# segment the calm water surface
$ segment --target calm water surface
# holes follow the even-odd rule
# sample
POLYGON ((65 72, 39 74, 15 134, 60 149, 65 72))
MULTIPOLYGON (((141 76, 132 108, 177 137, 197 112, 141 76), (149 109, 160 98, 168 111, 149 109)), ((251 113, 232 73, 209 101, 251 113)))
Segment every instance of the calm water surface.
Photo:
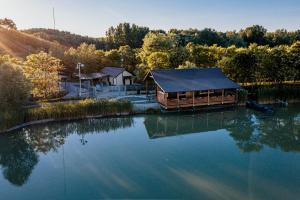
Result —
POLYGON ((214 199, 300 199, 300 105, 291 105, 287 108, 277 108, 274 115, 267 115, 242 108, 219 112, 188 114, 153 115, 132 117, 90 120, 68 123, 56 123, 30 127, 13 134, 0 136, 0 199, 92 199, 117 198, 214 199))

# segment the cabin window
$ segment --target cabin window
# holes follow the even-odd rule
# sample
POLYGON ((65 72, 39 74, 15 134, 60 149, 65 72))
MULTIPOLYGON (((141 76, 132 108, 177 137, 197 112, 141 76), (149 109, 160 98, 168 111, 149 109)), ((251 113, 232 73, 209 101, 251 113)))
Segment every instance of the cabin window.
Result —
POLYGON ((208 95, 208 91, 196 91, 194 95, 196 97, 207 97, 208 95))
POLYGON ((168 93, 168 95, 167 99, 176 99, 177 97, 177 93, 168 93))
POLYGON ((222 90, 213 90, 211 91, 210 92, 210 96, 222 96, 222 90))
POLYGON ((235 95, 236 91, 235 93, 235 90, 224 90, 224 96, 231 96, 235 95))
POLYGON ((179 99, 183 99, 187 97, 187 93, 185 92, 179 92, 179 99))

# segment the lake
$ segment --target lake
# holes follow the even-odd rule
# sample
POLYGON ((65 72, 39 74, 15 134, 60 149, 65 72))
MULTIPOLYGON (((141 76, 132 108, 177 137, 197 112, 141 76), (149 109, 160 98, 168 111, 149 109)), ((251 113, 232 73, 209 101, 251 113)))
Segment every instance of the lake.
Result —
POLYGON ((276 108, 274 114, 266 114, 242 108, 206 113, 151 115, 103 119, 97 119, 60 123, 53 123, 29 127, 12 134, 0 136, 0 199, 44 199, 73 199, 135 198, 170 199, 273 199, 299 199, 300 195, 300 105, 291 105, 287 108, 276 108))

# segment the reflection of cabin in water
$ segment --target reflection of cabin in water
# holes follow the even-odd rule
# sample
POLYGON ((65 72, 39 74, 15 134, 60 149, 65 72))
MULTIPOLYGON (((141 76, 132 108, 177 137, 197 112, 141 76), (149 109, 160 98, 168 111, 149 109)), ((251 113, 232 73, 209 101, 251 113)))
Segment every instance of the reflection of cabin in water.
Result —
POLYGON ((164 115, 160 116, 152 115, 146 116, 144 122, 149 138, 153 139, 162 137, 166 137, 187 134, 204 132, 215 131, 222 129, 226 129, 231 127, 233 125, 237 115, 236 111, 228 111, 224 112, 214 112, 202 114, 190 115, 164 115))
POLYGON ((226 77, 219 68, 195 68, 193 69, 181 69, 159 70, 153 70, 148 74, 146 78, 152 78, 156 85, 156 94, 157 100, 163 108, 167 109, 178 108, 202 106, 216 105, 229 104, 233 104, 237 103, 237 90, 240 86, 226 77))

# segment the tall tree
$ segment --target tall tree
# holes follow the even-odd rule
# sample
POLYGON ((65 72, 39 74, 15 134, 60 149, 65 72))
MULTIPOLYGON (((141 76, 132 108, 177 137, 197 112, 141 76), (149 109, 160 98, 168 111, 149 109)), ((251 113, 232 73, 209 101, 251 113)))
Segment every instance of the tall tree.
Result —
POLYGON ((110 27, 106 33, 107 40, 109 44, 110 49, 114 48, 118 48, 121 46, 129 45, 132 48, 140 48, 143 42, 143 39, 148 32, 149 32, 149 28, 145 27, 140 27, 136 25, 135 24, 131 25, 128 23, 121 23, 114 27, 110 27))
POLYGON ((243 83, 248 82, 254 82, 255 80, 255 73, 257 64, 255 55, 250 51, 245 49, 240 49, 242 50, 238 50, 236 54, 232 57, 227 58, 225 61, 223 68, 224 72, 231 78, 236 81, 243 83))
POLYGON ((126 45, 127 46, 121 46, 118 50, 119 55, 120 53, 121 61, 121 65, 131 72, 134 71, 135 66, 138 64, 138 61, 136 57, 136 53, 134 49, 133 50, 130 46, 126 45))
POLYGON ((65 52, 65 56, 64 63, 66 66, 66 70, 71 74, 76 72, 76 64, 80 62, 84 64, 86 66, 83 68, 83 72, 88 73, 100 71, 105 54, 102 50, 97 50, 95 45, 91 44, 82 43, 79 47, 75 48, 71 48, 65 52))
POLYGON ((60 60, 44 52, 41 52, 37 54, 32 54, 26 57, 26 60, 24 64, 24 70, 25 74, 32 84, 32 93, 34 97, 43 98, 48 98, 58 94, 59 90, 59 73, 63 67, 60 60))
POLYGON ((290 63, 289 70, 292 77, 290 77, 290 80, 300 80, 300 41, 297 41, 299 42, 295 42, 290 48, 289 51, 290 63))
POLYGON ((150 69, 159 68, 169 68, 170 66, 170 57, 168 53, 164 52, 153 52, 147 59, 147 63, 150 68, 150 69))
POLYGON ((217 61, 214 54, 211 52, 208 46, 196 45, 189 43, 186 48, 189 54, 189 56, 188 61, 189 61, 196 64, 196 66, 201 67, 212 67, 216 66, 216 63, 217 61))
POLYGON ((267 32, 267 28, 266 30, 263 26, 257 25, 252 25, 254 26, 248 27, 245 29, 240 31, 241 36, 248 45, 250 45, 252 43, 256 43, 262 45, 260 44, 265 44, 265 36, 267 32))
POLYGON ((3 113, 4 110, 18 109, 17 110, 26 102, 30 92, 30 84, 29 82, 24 75, 21 67, 15 64, 14 64, 7 62, 6 63, 0 64, 0 109, 3 113))

